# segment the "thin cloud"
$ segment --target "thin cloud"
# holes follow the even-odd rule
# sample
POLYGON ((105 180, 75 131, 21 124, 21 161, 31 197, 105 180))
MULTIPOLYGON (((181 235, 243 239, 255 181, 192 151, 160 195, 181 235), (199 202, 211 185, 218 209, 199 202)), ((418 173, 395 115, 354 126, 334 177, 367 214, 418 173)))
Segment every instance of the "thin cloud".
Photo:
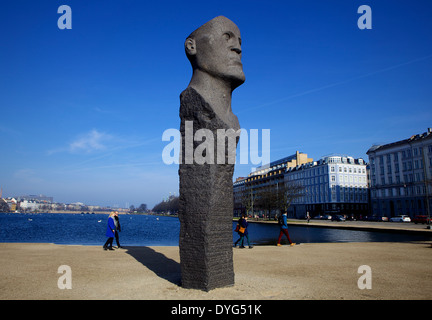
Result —
POLYGON ((94 129, 89 132, 79 137, 69 145, 69 151, 72 153, 82 152, 86 153, 90 153, 96 151, 102 151, 107 148, 106 144, 112 140, 113 136, 99 131, 94 129))
MULTIPOLYGON (((140 137, 132 137, 118 136, 97 130, 98 129, 92 129, 92 130, 83 134, 79 135, 71 142, 66 145, 66 146, 53 149, 47 151, 47 155, 59 153, 91 154, 98 153, 103 153, 107 152, 114 153, 117 151, 126 149, 137 148, 150 145, 161 141, 160 137, 147 138, 147 139, 140 137)), ((95 159, 99 159, 98 155, 95 159)), ((103 155, 104 158, 106 155, 103 155)))
POLYGON ((65 146, 59 148, 48 150, 46 154, 51 155, 58 153, 65 153, 63 152, 72 153, 81 153, 88 154, 107 150, 109 146, 113 144, 116 139, 113 135, 102 132, 95 129, 92 130, 83 134, 79 135, 71 142, 65 146))

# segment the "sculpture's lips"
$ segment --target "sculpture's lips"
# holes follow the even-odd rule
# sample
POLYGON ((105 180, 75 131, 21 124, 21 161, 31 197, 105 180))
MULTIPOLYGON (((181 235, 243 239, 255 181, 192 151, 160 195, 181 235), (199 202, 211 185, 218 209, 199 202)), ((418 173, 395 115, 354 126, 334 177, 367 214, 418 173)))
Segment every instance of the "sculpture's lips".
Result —
POLYGON ((241 67, 243 66, 241 61, 239 60, 233 60, 231 61, 230 61, 229 65, 236 66, 241 66, 241 67))

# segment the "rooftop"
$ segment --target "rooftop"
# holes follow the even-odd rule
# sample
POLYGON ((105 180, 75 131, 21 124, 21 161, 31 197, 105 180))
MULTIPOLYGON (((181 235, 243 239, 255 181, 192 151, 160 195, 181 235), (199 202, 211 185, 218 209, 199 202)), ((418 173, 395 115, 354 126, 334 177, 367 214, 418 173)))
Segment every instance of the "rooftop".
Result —
POLYGON ((379 151, 390 148, 395 147, 400 145, 409 144, 409 143, 418 141, 430 138, 432 137, 432 128, 428 128, 427 131, 421 134, 417 134, 410 137, 410 138, 394 142, 388 144, 380 145, 374 145, 365 153, 368 154, 374 152, 379 151))

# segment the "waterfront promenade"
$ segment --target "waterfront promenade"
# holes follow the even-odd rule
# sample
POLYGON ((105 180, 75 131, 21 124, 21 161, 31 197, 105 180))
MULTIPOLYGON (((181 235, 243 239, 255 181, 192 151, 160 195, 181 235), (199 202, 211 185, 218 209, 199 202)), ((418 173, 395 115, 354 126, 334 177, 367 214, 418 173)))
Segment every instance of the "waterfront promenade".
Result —
POLYGON ((177 247, 129 247, 112 251, 105 251, 99 246, 87 246, 21 243, 0 243, 0 289, 0 299, 35 299, 39 300, 52 299, 56 300, 129 299, 210 300, 216 299, 241 300, 281 300, 285 299, 316 300, 326 299, 345 300, 358 299, 362 300, 377 299, 391 300, 418 299, 432 299, 432 276, 430 269, 432 262, 432 241, 411 243, 313 243, 279 247, 273 246, 257 246, 252 249, 234 249, 235 286, 216 289, 209 292, 186 289, 179 286, 180 278, 179 251, 177 247), (58 289, 58 280, 61 275, 57 269, 62 265, 70 266, 72 274, 71 279, 72 289, 58 289), (371 289, 359 289, 358 280, 363 275, 358 273, 358 268, 363 265, 371 266, 371 289))
MULTIPOLYGON (((427 228, 426 224, 416 224, 412 222, 392 222, 360 221, 342 221, 320 220, 311 219, 309 223, 303 219, 288 219, 288 225, 302 225, 312 227, 334 228, 350 230, 373 231, 407 233, 432 235, 432 230, 427 228)), ((248 222, 265 223, 278 223, 275 221, 265 221, 261 220, 255 221, 251 218, 248 222)))

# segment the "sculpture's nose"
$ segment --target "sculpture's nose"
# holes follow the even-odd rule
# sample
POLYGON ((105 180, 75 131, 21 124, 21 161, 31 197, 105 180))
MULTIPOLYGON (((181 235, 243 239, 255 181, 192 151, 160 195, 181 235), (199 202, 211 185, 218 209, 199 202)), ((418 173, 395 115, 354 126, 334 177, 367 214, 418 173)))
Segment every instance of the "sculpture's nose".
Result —
POLYGON ((241 52, 242 52, 240 48, 235 47, 231 49, 233 51, 237 53, 237 54, 241 54, 241 52))

